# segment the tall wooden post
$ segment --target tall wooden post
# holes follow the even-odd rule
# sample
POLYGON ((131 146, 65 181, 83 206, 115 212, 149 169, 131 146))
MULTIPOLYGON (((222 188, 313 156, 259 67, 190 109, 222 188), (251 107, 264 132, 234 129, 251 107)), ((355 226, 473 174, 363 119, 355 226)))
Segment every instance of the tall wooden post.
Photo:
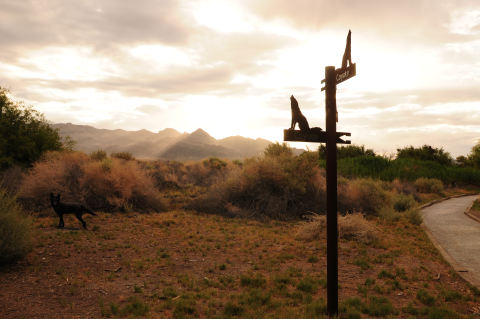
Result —
MULTIPOLYGON (((326 192, 327 206, 327 303, 329 316, 332 317, 338 314, 338 242, 337 209, 337 159, 336 144, 351 144, 351 141, 346 141, 341 139, 342 136, 351 136, 351 133, 336 131, 336 123, 338 123, 336 101, 336 85, 356 76, 356 64, 352 64, 351 57, 351 30, 347 37, 347 44, 342 62, 342 68, 336 70, 334 66, 329 66, 325 67, 325 79, 320 82, 326 86, 320 89, 326 92, 326 132, 319 128, 308 129, 308 123, 306 124, 307 128, 299 131, 294 130, 294 126, 289 129, 284 130, 284 141, 307 142, 326 143, 326 183, 327 188, 326 192), (347 68, 347 61, 349 65, 347 68)), ((292 103, 292 124, 294 120, 294 106, 292 103)), ((297 104, 297 112, 301 113, 297 104)))
POLYGON ((337 119, 336 96, 336 74, 334 65, 325 67, 326 117, 326 132, 328 132, 326 146, 326 174, 327 192, 326 196, 327 212, 327 303, 329 316, 333 317, 334 315, 338 314, 338 248, 337 225, 337 160, 336 145, 337 141, 336 124, 337 119))

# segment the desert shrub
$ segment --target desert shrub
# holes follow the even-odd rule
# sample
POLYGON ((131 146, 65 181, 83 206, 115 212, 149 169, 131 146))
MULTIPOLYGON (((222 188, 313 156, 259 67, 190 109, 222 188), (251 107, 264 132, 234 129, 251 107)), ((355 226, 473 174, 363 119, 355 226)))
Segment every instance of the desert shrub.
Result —
POLYGON ((49 154, 41 161, 35 164, 30 174, 25 180, 20 197, 25 206, 31 209, 38 208, 49 204, 48 200, 50 192, 61 194, 64 201, 85 203, 95 210, 107 210, 118 209, 127 205, 137 210, 151 210, 160 211, 166 209, 166 202, 156 188, 154 181, 146 170, 139 164, 133 161, 126 161, 114 158, 112 159, 104 158, 101 162, 92 160, 85 153, 79 152, 63 153, 49 154))
POLYGON ((391 183, 393 189, 397 190, 398 193, 402 193, 406 195, 412 195, 415 200, 415 201, 420 202, 421 198, 418 193, 413 183, 406 181, 401 182, 399 179, 394 179, 391 183))
POLYGON ((223 181, 227 178, 231 171, 240 169, 240 167, 234 164, 227 159, 223 160, 217 160, 218 158, 213 157, 199 162, 191 161, 182 163, 175 161, 170 161, 156 162, 152 165, 156 168, 150 172, 154 179, 156 184, 159 189, 170 188, 179 188, 187 185, 188 184, 199 186, 209 186, 217 182, 223 181))
POLYGON ((293 156, 293 151, 289 145, 285 143, 279 144, 281 143, 277 142, 276 143, 268 145, 263 152, 263 155, 267 157, 278 157, 283 155, 286 156, 293 156))
POLYGON ((216 157, 210 157, 210 158, 203 160, 203 164, 207 167, 215 168, 218 169, 222 169, 222 168, 227 166, 227 162, 216 157))
POLYGON ((231 161, 233 162, 232 163, 241 167, 243 164, 243 162, 239 160, 235 159, 231 161))
POLYGON ((16 197, 10 193, 4 188, 0 188, 0 264, 4 264, 13 262, 25 256, 31 250, 31 242, 32 222, 25 216, 23 216, 20 206, 17 202, 16 197))
POLYGON ((134 160, 135 158, 131 152, 124 151, 122 152, 113 151, 110 153, 110 157, 113 158, 123 159, 128 161, 130 160, 134 160))
POLYGON ((385 206, 390 206, 392 201, 392 196, 390 192, 384 189, 385 185, 380 181, 368 178, 366 179, 357 179, 353 180, 345 187, 340 187, 338 190, 338 210, 341 212, 346 212, 360 211, 367 214, 377 214, 379 209, 385 206))
POLYGON ((435 193, 443 196, 444 195, 444 191, 443 184, 440 180, 432 178, 431 179, 427 178, 420 178, 416 180, 414 184, 417 189, 418 192, 423 193, 435 193))
POLYGON ((325 208, 325 180, 316 164, 318 156, 316 152, 305 152, 300 156, 294 156, 292 150, 285 144, 277 144, 270 144, 264 151, 264 155, 246 158, 242 169, 232 170, 227 180, 215 183, 209 191, 204 196, 193 203, 194 208, 202 212, 220 214, 231 216, 239 215, 260 218, 266 217, 285 220, 301 218, 307 211, 316 212, 323 212, 325 208))
POLYGON ((89 155, 92 160, 97 161, 102 161, 103 159, 107 158, 107 153, 106 151, 101 149, 97 149, 96 151, 91 151, 89 155))
MULTIPOLYGON (((356 212, 351 214, 347 214, 343 216, 339 214, 337 217, 338 225, 338 234, 339 238, 344 238, 348 240, 352 240, 365 243, 370 243, 378 238, 378 232, 372 222, 366 220, 361 213, 356 212)), ((327 220, 326 215, 310 214, 312 215, 307 216, 307 220, 297 223, 295 227, 296 229, 296 237, 307 240, 317 239, 326 234, 326 224, 327 220)))
POLYGON ((384 206, 379 209, 378 215, 380 219, 388 222, 393 223, 397 221, 401 218, 401 214, 396 211, 395 210, 392 206, 384 206))
POLYGON ((105 172, 110 172, 113 166, 113 161, 109 158, 103 158, 100 164, 101 169, 105 172))
POLYGON ((26 175, 23 168, 17 165, 12 165, 0 172, 0 187, 4 187, 12 193, 18 193, 24 180, 26 175))
POLYGON ((423 221, 422 213, 421 212, 418 208, 414 208, 407 211, 404 214, 408 221, 410 223, 414 225, 420 225, 423 221))
POLYGON ((399 212, 403 212, 408 210, 416 205, 416 202, 413 196, 414 195, 408 195, 408 196, 401 193, 394 195, 393 207, 395 211, 399 212))

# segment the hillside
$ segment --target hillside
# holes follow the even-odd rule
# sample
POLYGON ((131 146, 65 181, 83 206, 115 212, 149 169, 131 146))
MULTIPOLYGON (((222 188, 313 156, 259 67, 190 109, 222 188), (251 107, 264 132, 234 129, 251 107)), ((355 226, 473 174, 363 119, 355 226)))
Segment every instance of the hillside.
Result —
MULTIPOLYGON (((77 125, 70 123, 63 123, 59 124, 51 124, 52 128, 60 128, 59 133, 61 137, 68 135, 77 142, 76 149, 87 153, 101 148, 109 152, 114 151, 129 151, 137 158, 146 159, 164 159, 184 161, 189 160, 200 160, 212 156, 231 159, 241 159, 246 156, 256 155, 272 142, 259 138, 255 139, 247 138, 238 135, 217 140, 200 128, 191 133, 181 133, 170 127, 155 133, 144 129, 137 131, 99 129, 86 125, 77 125)), ((294 149, 296 154, 303 153, 302 149, 294 149)))

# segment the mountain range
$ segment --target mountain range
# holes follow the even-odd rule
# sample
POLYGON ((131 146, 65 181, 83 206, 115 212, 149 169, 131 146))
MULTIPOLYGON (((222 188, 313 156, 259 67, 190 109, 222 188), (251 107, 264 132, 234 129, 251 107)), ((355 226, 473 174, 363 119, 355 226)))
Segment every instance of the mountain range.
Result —
MULTIPOLYGON (((217 140, 200 128, 191 133, 181 133, 170 127, 155 133, 144 129, 137 131, 99 129, 86 125, 77 125, 70 123, 61 123, 59 124, 51 124, 52 128, 59 129, 59 135, 63 137, 68 135, 77 142, 75 149, 87 153, 101 149, 109 153, 113 151, 120 152, 124 151, 131 152, 135 158, 151 160, 156 159, 185 161, 192 160, 196 161, 213 156, 231 159, 242 159, 246 156, 257 155, 273 142, 261 138, 253 139, 240 136, 232 136, 217 140)), ((293 149, 296 155, 302 153, 303 149, 293 149)))

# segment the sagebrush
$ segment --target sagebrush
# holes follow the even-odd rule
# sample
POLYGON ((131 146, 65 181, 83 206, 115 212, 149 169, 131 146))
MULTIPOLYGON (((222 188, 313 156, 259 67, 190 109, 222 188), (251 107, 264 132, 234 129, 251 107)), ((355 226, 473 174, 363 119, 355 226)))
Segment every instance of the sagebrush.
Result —
POLYGON ((299 156, 294 156, 291 148, 286 145, 277 143, 271 145, 265 149, 263 156, 256 156, 244 159, 241 169, 232 170, 227 180, 215 183, 204 197, 194 202, 193 208, 199 211, 224 215, 233 217, 238 216, 260 218, 271 218, 283 220, 299 219, 308 211, 322 213, 325 209, 325 178, 317 164, 318 152, 306 152, 299 156))
POLYGON ((25 256, 31 250, 31 244, 32 222, 28 217, 23 215, 21 208, 16 199, 16 196, 12 194, 5 188, 0 188, 0 264, 4 264, 13 262, 25 256))
MULTIPOLYGON (((337 218, 338 228, 338 234, 339 238, 344 238, 348 240, 352 240, 365 243, 370 243, 374 241, 378 238, 378 231, 371 221, 367 221, 364 217, 364 215, 358 212, 353 212, 355 213, 343 215, 338 214, 337 218)), ((306 216, 307 220, 296 223, 296 234, 298 238, 306 240, 311 240, 320 238, 326 235, 326 228, 327 220, 326 215, 312 214, 306 216)))
POLYGON ((167 203, 155 185, 154 178, 138 163, 134 161, 127 161, 116 158, 104 158, 100 161, 96 160, 82 152, 65 153, 53 152, 45 155, 42 160, 36 163, 29 174, 25 179, 20 197, 25 206, 31 209, 36 209, 49 205, 48 197, 51 192, 61 194, 64 201, 84 203, 96 210, 112 210, 121 208, 127 205, 136 210, 145 210, 162 211, 167 208, 167 203))

